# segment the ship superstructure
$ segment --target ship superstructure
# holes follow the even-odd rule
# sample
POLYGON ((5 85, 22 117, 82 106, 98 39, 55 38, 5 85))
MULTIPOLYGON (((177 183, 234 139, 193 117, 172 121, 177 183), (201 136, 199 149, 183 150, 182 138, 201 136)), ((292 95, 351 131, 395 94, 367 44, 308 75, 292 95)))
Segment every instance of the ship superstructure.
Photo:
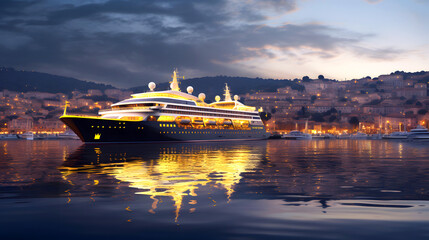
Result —
POLYGON ((150 91, 143 93, 133 94, 131 98, 112 104, 111 108, 99 111, 99 116, 94 117, 84 116, 67 115, 66 109, 60 119, 68 126, 85 142, 126 142, 181 141, 218 140, 257 139, 263 139, 268 137, 258 112, 254 107, 247 106, 241 103, 237 95, 232 99, 229 87, 225 86, 225 97, 223 101, 216 95, 216 102, 210 104, 205 102, 205 94, 201 93, 197 96, 192 95, 193 91, 191 86, 187 87, 187 93, 180 91, 177 73, 177 69, 173 73, 169 91, 155 91, 156 84, 152 82, 148 85, 150 91))

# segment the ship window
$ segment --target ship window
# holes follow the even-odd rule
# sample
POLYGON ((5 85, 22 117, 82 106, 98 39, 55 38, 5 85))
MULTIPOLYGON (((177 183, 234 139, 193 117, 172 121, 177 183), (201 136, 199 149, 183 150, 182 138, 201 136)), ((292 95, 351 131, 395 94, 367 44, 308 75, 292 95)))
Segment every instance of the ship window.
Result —
POLYGON ((94 126, 91 126, 91 128, 94 128, 94 126))
MULTIPOLYGON (((148 101, 156 101, 168 103, 174 103, 179 104, 196 106, 196 103, 193 101, 188 100, 184 100, 165 98, 131 98, 133 99, 128 99, 120 102, 121 104, 126 103, 135 103, 143 101, 147 102, 148 101)), ((131 104, 116 106, 118 107, 122 106, 126 107, 133 106, 135 105, 137 108, 137 105, 140 107, 140 105, 147 106, 148 106, 151 104, 153 107, 155 103, 146 103, 144 104, 131 104)))
POLYGON ((149 116, 147 119, 147 121, 157 121, 158 117, 156 116, 149 116))

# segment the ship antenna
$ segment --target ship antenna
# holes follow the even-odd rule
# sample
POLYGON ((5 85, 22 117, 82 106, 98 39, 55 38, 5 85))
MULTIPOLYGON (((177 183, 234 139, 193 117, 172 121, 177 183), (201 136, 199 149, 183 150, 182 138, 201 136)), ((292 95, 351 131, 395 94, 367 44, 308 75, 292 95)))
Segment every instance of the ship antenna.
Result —
POLYGON ((225 101, 232 101, 230 91, 226 82, 225 92, 224 97, 225 95, 225 101))
POLYGON ((178 72, 177 67, 173 72, 172 78, 173 78, 172 82, 169 83, 171 83, 170 86, 171 90, 176 91, 180 91, 179 84, 178 80, 177 79, 178 75, 177 77, 178 72))
POLYGON ((66 113, 68 105, 69 106, 70 106, 68 101, 65 101, 64 113, 63 114, 64 116, 67 115, 66 113))

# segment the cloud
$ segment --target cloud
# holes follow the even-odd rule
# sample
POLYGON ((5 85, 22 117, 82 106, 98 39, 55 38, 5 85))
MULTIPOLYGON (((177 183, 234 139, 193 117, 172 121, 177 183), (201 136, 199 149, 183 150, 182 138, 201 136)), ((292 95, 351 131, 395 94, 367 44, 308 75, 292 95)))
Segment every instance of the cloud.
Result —
POLYGON ((375 4, 384 1, 382 0, 364 0, 367 2, 373 4, 375 4))
MULTIPOLYGON (((177 0, 173 1, 159 0, 90 1, 86 2, 72 1, 58 1, 24 2, 8 0, 2 3, 0 18, 0 31, 7 33, 5 38, 0 41, 0 65, 31 69, 107 83, 123 87, 142 85, 150 81, 168 81, 172 68, 177 67, 185 74, 190 73, 194 76, 217 75, 251 75, 252 71, 235 64, 255 59, 266 59, 287 58, 302 61, 308 56, 326 59, 332 58, 343 49, 347 49, 370 58, 378 56, 358 47, 363 35, 328 26, 322 23, 290 24, 279 26, 266 25, 263 21, 274 14, 286 14, 297 10, 297 6, 294 0, 247 1, 231 0, 195 1, 177 0)), ((391 48, 392 56, 395 50, 391 48)))

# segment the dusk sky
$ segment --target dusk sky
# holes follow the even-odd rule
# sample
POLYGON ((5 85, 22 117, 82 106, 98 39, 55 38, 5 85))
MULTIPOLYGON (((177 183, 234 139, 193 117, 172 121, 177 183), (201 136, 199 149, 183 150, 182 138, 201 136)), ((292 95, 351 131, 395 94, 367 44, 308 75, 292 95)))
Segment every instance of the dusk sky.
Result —
POLYGON ((145 85, 150 81, 169 81, 173 69, 177 67, 181 74, 188 78, 221 75, 288 79, 299 78, 305 75, 315 78, 322 73, 325 77, 341 80, 388 74, 396 70, 413 71, 429 70, 429 0, 232 0, 190 1, 140 0, 118 1, 89 0, 85 1, 62 0, 20 1, 0 0, 0 66, 51 73, 91 81, 107 83, 119 87, 129 87, 145 85))

